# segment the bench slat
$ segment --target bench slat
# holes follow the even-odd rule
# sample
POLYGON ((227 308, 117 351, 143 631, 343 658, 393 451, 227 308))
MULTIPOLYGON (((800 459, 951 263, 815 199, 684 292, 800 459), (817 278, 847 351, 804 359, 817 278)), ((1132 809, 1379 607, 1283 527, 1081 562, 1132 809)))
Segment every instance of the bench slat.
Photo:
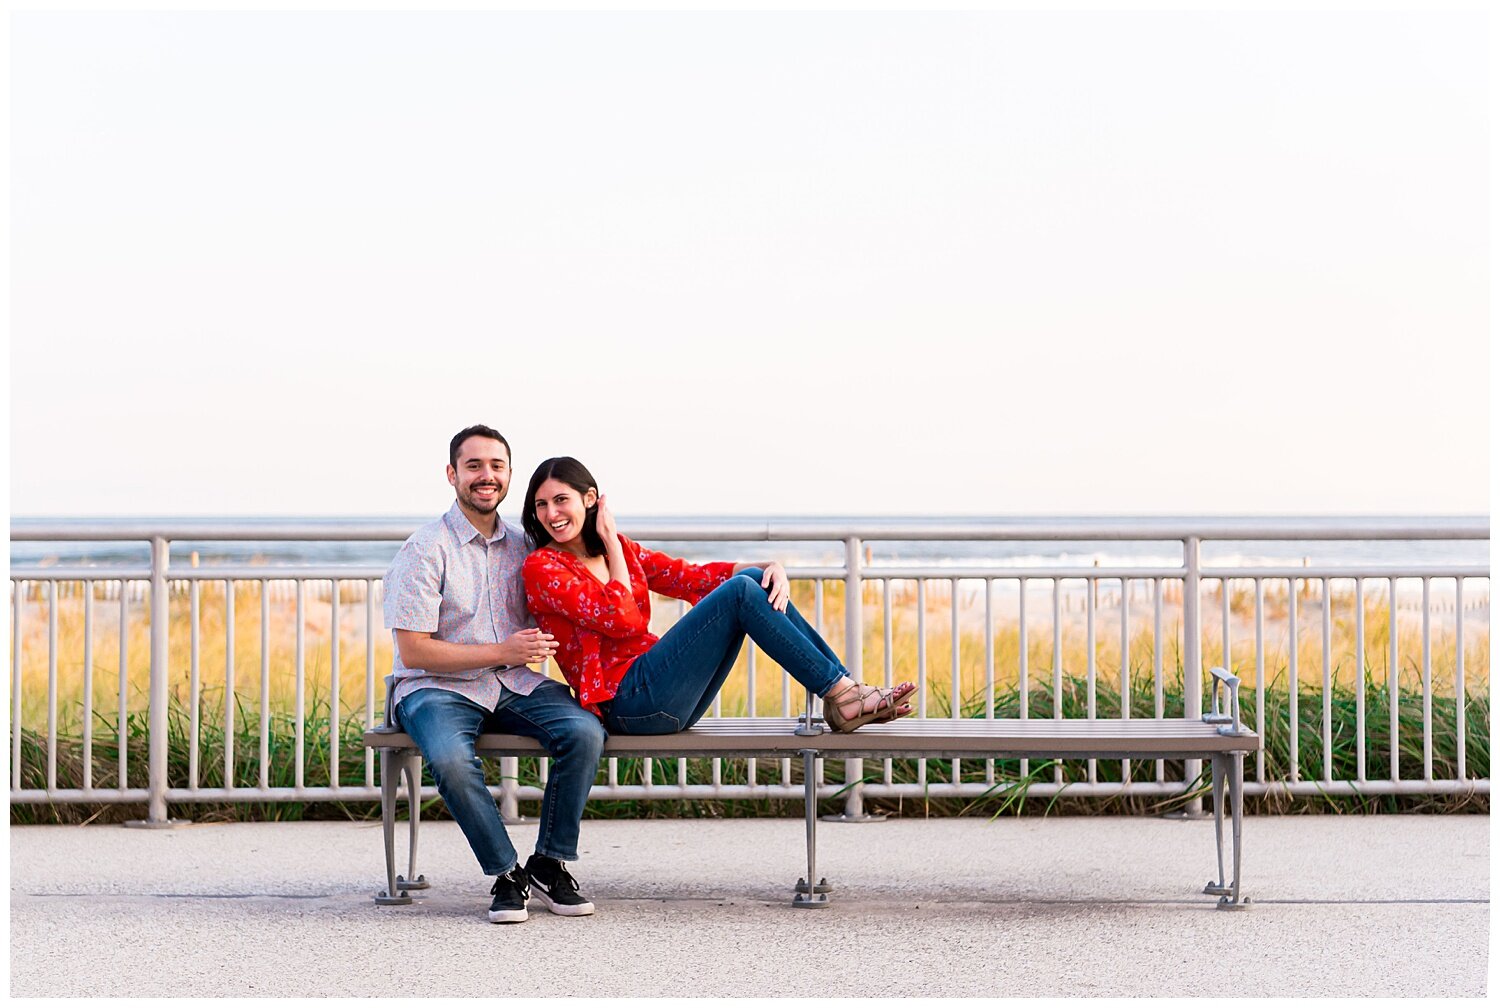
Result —
MULTIPOLYGON (((1008 757, 1181 758, 1204 754, 1258 751, 1261 742, 1257 734, 1221 735, 1215 725, 1181 719, 1015 719, 911 720, 867 726, 848 734, 825 732, 815 736, 796 736, 797 718, 719 718, 705 720, 687 731, 661 736, 610 736, 605 745, 605 756, 742 756, 793 755, 808 747, 833 758, 921 756, 931 758, 1008 757)), ((491 754, 532 755, 545 753, 538 742, 520 735, 488 734, 478 737, 477 751, 491 754)), ((376 748, 413 748, 411 738, 403 733, 366 732, 365 745, 376 748)))

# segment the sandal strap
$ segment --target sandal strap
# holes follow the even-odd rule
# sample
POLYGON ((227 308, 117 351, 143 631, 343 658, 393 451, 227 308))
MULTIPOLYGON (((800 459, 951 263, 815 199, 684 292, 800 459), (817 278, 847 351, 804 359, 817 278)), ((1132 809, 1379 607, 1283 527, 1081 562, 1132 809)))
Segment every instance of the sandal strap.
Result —
POLYGON ((891 687, 879 687, 858 683, 852 683, 836 693, 830 693, 824 697, 825 706, 832 704, 838 711, 840 719, 845 720, 863 715, 880 713, 886 710, 894 711, 897 707, 894 697, 895 689, 891 687), (868 705, 871 698, 875 699, 874 706, 868 705))

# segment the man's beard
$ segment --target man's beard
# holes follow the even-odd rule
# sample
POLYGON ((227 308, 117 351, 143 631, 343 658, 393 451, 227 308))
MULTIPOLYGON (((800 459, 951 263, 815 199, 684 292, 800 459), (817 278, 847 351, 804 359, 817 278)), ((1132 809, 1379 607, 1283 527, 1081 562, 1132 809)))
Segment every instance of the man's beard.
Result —
POLYGON ((496 495, 492 501, 486 502, 478 500, 474 495, 474 487, 470 487, 462 496, 466 505, 479 514, 487 514, 495 512, 506 495, 507 488, 496 485, 496 495))

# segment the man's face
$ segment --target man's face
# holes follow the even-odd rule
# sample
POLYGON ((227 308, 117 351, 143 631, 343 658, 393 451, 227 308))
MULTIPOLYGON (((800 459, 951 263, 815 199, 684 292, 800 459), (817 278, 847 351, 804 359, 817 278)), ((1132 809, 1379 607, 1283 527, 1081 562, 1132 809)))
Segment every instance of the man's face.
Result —
POLYGON ((508 452, 503 442, 475 434, 467 439, 460 445, 456 465, 447 466, 448 482, 454 487, 460 504, 478 514, 492 514, 506 495, 511 474, 508 452))

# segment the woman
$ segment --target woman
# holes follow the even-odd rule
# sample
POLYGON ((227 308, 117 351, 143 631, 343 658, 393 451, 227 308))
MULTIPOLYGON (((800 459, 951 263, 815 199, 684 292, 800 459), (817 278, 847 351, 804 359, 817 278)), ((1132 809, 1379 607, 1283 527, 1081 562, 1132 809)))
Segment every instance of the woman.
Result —
POLYGON ((571 456, 545 460, 532 475, 523 504, 523 523, 532 552, 522 566, 528 606, 542 628, 557 639, 557 661, 582 706, 600 716, 608 732, 619 734, 669 734, 691 726, 702 717, 729 675, 746 633, 795 679, 824 699, 824 718, 836 731, 851 731, 867 723, 889 721, 912 712, 903 700, 916 689, 910 682, 887 690, 853 682, 833 650, 790 604, 788 579, 780 563, 697 565, 642 547, 618 533, 609 507, 588 470, 571 456), (651 590, 696 604, 660 639, 649 632, 651 590))

